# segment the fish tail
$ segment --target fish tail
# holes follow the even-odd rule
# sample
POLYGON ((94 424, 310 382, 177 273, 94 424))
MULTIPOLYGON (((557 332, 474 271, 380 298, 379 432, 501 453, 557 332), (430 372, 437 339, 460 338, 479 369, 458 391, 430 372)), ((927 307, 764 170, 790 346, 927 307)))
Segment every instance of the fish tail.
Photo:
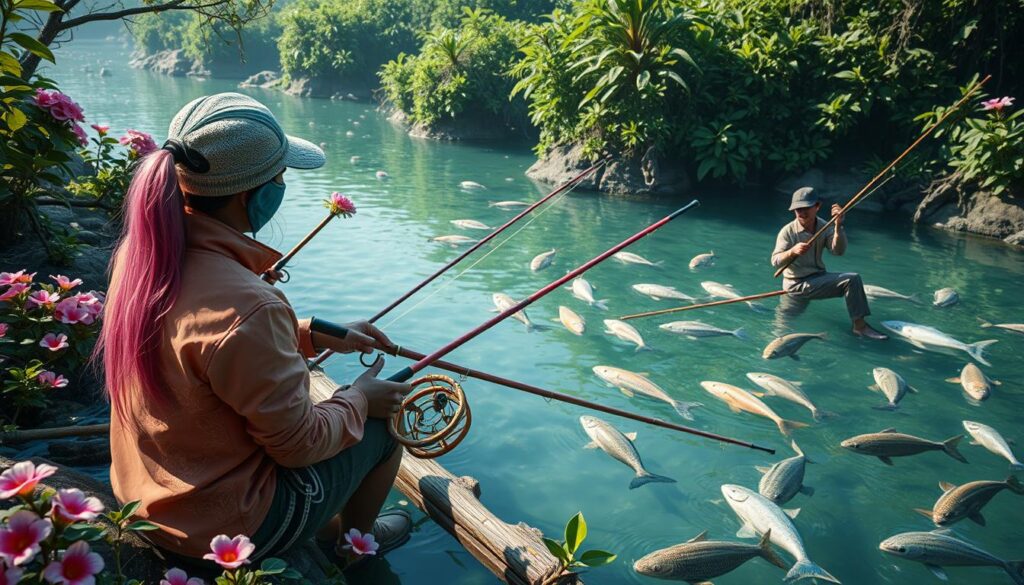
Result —
POLYGON ((743 327, 741 327, 731 332, 733 333, 731 334, 740 339, 749 340, 750 338, 743 327))
POLYGON ((915 304, 921 305, 924 304, 919 297, 917 293, 913 293, 913 294, 907 296, 907 300, 915 304))
POLYGON ((704 403, 696 402, 674 401, 673 405, 677 413, 685 419, 692 421, 694 420, 694 416, 690 411, 695 408, 702 407, 704 403))
POLYGON ((977 319, 980 323, 980 327, 985 328, 989 328, 993 327, 993 324, 987 320, 979 316, 978 315, 977 319))
POLYGON ((1019 462, 1012 462, 1009 467, 1011 472, 1019 472, 1024 471, 1024 464, 1023 464, 1019 462))
POLYGON ((780 558, 771 545, 770 539, 771 535, 771 529, 768 529, 762 537, 759 543, 760 553, 762 557, 769 562, 783 569, 787 569, 788 567, 784 560, 780 558))
POLYGON ((799 561, 789 570, 784 579, 786 582, 807 579, 816 579, 832 583, 841 584, 841 582, 835 577, 809 559, 804 559, 799 561))
POLYGON ((964 438, 964 435, 958 435, 948 439, 942 443, 943 449, 948 455, 964 463, 968 463, 967 459, 958 451, 957 446, 960 441, 964 438))
POLYGON ((985 340, 970 344, 967 345, 966 349, 970 356, 977 361, 987 366, 992 366, 984 357, 984 352, 985 348, 997 342, 998 340, 991 339, 993 340, 985 340))
POLYGON ((1006 482, 1009 489, 1015 493, 1019 495, 1024 495, 1024 484, 1014 476, 1010 475, 1007 479, 1006 482))
POLYGON ((820 409, 816 409, 812 412, 812 416, 815 421, 821 421, 830 418, 835 418, 839 416, 836 412, 822 410, 820 409))
POLYGON ((809 425, 801 422, 784 419, 779 419, 777 423, 778 428, 783 435, 788 437, 793 430, 800 428, 808 427, 809 425))
POLYGON ((651 473, 644 470, 635 476, 630 483, 629 489, 634 489, 650 483, 676 483, 675 479, 669 477, 651 473))
POLYGON ((599 309, 602 310, 608 310, 607 304, 605 303, 609 300, 607 299, 600 299, 602 300, 597 300, 594 302, 594 306, 599 309))
POLYGON ((1004 568, 1016 585, 1024 585, 1024 560, 1018 560, 1016 561, 1007 561, 1004 568))

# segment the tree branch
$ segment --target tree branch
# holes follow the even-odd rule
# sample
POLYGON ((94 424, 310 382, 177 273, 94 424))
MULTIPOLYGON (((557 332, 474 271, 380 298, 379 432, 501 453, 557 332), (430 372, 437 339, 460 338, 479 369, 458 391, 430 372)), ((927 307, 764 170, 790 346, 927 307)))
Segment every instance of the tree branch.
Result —
POLYGON ((116 20, 139 14, 156 13, 173 10, 198 10, 217 6, 229 3, 230 0, 218 0, 205 4, 195 5, 186 3, 186 0, 172 0, 163 4, 136 7, 113 12, 101 12, 84 15, 61 23, 60 27, 61 31, 76 27, 89 22, 112 20, 116 20))

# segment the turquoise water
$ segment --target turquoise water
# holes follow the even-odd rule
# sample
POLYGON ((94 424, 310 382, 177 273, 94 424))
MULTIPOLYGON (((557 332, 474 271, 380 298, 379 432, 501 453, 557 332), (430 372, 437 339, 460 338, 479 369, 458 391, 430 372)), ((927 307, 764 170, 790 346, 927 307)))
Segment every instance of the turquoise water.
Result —
MULTIPOLYGON (((593 584, 656 582, 633 573, 631 563, 650 551, 688 540, 705 529, 715 539, 733 539, 739 524, 718 490, 726 482, 756 488, 760 475, 754 468, 792 455, 772 422, 747 414, 735 414, 699 387, 700 380, 715 380, 753 389, 743 374, 760 370, 798 381, 816 404, 841 416, 794 432, 795 439, 812 460, 804 483, 816 489, 814 496, 797 495, 786 507, 803 508, 795 523, 813 560, 848 584, 929 583, 935 579, 923 566, 882 555, 877 543, 894 533, 931 528, 912 508, 930 508, 940 494, 936 483, 1006 478, 1007 462, 979 447, 962 444, 968 466, 936 452, 896 460, 895 467, 838 448, 844 438, 889 427, 937 441, 961 433, 964 418, 990 424, 1009 438, 1020 436, 1024 337, 979 326, 978 315, 997 322, 1022 322, 1019 302, 1024 256, 996 242, 907 226, 906 220, 856 212, 848 220, 850 250, 843 258, 825 258, 832 270, 859 270, 867 282, 930 299, 932 291, 949 285, 960 292, 961 304, 944 310, 900 301, 873 301, 873 322, 894 318, 933 326, 967 342, 995 338, 986 374, 1004 382, 981 406, 968 403, 959 387, 942 380, 957 375, 967 356, 924 353, 901 341, 865 342, 851 336, 842 300, 818 301, 785 331, 828 332, 829 339, 805 346, 801 361, 760 359, 761 350, 779 326, 772 311, 756 313, 743 304, 632 322, 655 351, 643 352, 602 333, 601 319, 673 305, 636 294, 629 286, 641 282, 669 285, 699 297, 703 279, 729 283, 748 294, 776 289, 767 260, 778 228, 789 219, 782 196, 770 193, 697 193, 703 205, 629 249, 664 266, 657 268, 608 262, 587 273, 597 298, 608 298, 609 312, 594 309, 558 290, 527 310, 532 320, 551 327, 536 333, 509 319, 450 356, 452 361, 616 407, 683 423, 665 403, 627 397, 602 383, 590 369, 604 364, 646 373, 676 399, 704 402, 693 425, 779 449, 777 457, 605 416, 622 431, 640 431, 636 445, 650 471, 679 480, 629 490, 630 470, 601 452, 581 448, 588 441, 577 419, 588 411, 471 380, 464 382, 473 410, 473 428, 465 442, 439 461, 455 474, 479 478, 485 504, 507 522, 524 521, 556 536, 568 517, 582 509, 591 529, 585 546, 618 552, 619 561, 585 576, 593 584), (921 392, 906 397, 896 412, 871 409, 883 399, 867 389, 877 366, 892 367, 921 392), (658 330, 659 323, 696 318, 725 329, 745 328, 751 340, 723 337, 693 341, 658 330), (587 319, 587 333, 577 338, 555 321, 563 304, 587 319), (711 250, 719 256, 715 266, 695 274, 686 267, 691 256, 711 250)), ((527 145, 489 147, 447 144, 410 138, 367 104, 301 99, 263 91, 250 92, 274 111, 289 132, 326 145, 328 166, 314 171, 288 171, 286 201, 277 219, 257 239, 285 251, 325 216, 320 201, 333 190, 349 194, 360 208, 355 218, 336 221, 290 264, 291 281, 282 285, 299 314, 341 321, 368 317, 454 256, 456 249, 427 241, 436 235, 485 233, 456 229, 450 219, 475 219, 495 227, 512 216, 487 202, 540 197, 548 188, 531 183, 522 173, 534 160, 527 145), (457 188, 463 179, 482 183, 488 190, 467 192, 457 188), (378 181, 375 171, 384 169, 391 178, 378 181)), ((427 353, 490 317, 495 291, 521 298, 688 201, 637 202, 574 191, 457 281, 443 278, 381 321, 395 342, 427 353), (527 267, 532 256, 557 247, 555 265, 535 274, 527 267)), ((59 54, 59 67, 49 73, 83 106, 90 122, 109 123, 116 134, 128 127, 153 132, 161 142, 172 115, 193 97, 233 89, 234 83, 169 78, 127 69, 127 50, 114 42, 75 41, 59 54), (86 63, 95 71, 108 60, 114 76, 104 78, 81 72, 86 63)), ((420 524, 412 542, 360 580, 369 583, 492 583, 495 579, 442 530, 429 521, 420 524)), ((1024 500, 1005 492, 986 507, 987 528, 961 521, 955 531, 998 556, 1018 558, 1024 530, 1024 500)), ((780 582, 784 573, 759 559, 714 582, 757 585, 780 582)), ((950 569, 953 582, 1009 583, 998 568, 950 569)), ((335 357, 326 371, 339 382, 351 381, 362 369, 355 357, 335 357)), ((785 418, 812 423, 806 408, 775 398, 764 400, 785 418)), ((407 365, 394 358, 385 371, 407 365)))

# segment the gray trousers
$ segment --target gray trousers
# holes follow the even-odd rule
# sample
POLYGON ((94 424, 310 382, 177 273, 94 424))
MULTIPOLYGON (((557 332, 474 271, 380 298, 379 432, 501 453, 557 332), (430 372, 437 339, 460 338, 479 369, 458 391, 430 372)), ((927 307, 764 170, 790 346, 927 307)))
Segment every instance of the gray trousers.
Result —
POLYGON ((844 296, 850 319, 858 319, 871 315, 862 280, 859 274, 851 272, 841 273, 823 272, 803 278, 794 280, 784 279, 783 285, 788 294, 783 297, 779 308, 789 316, 794 316, 804 311, 811 300, 831 298, 844 296))

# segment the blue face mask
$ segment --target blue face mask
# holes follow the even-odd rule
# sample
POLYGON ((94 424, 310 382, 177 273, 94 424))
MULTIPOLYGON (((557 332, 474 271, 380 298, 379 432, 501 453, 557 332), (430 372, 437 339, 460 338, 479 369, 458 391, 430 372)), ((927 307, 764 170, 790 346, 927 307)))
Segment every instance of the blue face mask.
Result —
POLYGON ((254 191, 248 201, 247 212, 253 235, 266 225, 276 213, 282 203, 285 191, 285 183, 271 180, 254 191))

